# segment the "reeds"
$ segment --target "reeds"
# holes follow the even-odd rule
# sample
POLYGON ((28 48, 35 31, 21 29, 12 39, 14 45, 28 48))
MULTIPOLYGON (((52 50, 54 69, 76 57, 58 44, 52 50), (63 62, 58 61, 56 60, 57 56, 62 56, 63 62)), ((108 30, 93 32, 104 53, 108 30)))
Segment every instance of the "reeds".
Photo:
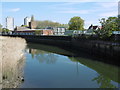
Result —
POLYGON ((16 37, 4 37, 0 36, 0 66, 1 64, 0 71, 1 75, 0 79, 0 83, 2 83, 2 87, 5 88, 12 88, 16 87, 18 83, 14 83, 12 82, 17 82, 18 78, 19 76, 20 78, 20 72, 22 71, 20 71, 23 66, 23 60, 22 58, 24 57, 24 53, 23 50, 25 49, 26 45, 26 41, 24 39, 16 37), (18 64, 22 63, 21 64, 21 65, 18 64))

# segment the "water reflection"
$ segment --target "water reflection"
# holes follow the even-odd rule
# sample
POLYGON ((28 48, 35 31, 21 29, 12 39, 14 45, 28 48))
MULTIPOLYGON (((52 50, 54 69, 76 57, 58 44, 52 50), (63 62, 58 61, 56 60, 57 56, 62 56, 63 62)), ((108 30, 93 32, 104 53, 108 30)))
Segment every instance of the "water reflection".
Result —
POLYGON ((111 83, 111 79, 107 77, 103 76, 105 75, 100 74, 91 81, 97 81, 97 82, 100 86, 100 88, 118 88, 116 86, 111 83))
POLYGON ((91 80, 94 81, 96 81, 98 84, 100 88, 116 88, 120 85, 118 83, 117 86, 113 85, 112 81, 119 83, 120 83, 119 75, 120 71, 120 67, 115 66, 108 64, 103 63, 98 61, 89 60, 81 58, 77 58, 79 57, 75 58, 70 58, 71 60, 75 62, 79 62, 84 65, 94 70, 98 73, 97 77, 95 77, 91 80))
MULTIPOLYGON (((48 64, 55 64, 60 67, 56 67, 56 69, 59 68, 57 69, 61 68, 61 69, 60 71, 56 71, 55 75, 58 75, 60 77, 57 73, 64 73, 64 77, 63 77, 59 79, 57 78, 58 79, 57 82, 58 84, 58 80, 60 81, 63 80, 63 81, 66 80, 65 83, 66 86, 58 85, 58 87, 72 87, 76 86, 77 87, 81 87, 81 89, 84 85, 84 87, 88 87, 88 85, 90 89, 90 87, 109 88, 117 88, 120 82, 119 78, 118 77, 120 67, 119 69, 119 67, 108 64, 103 63, 98 61, 92 61, 94 60, 78 57, 74 57, 74 54, 71 52, 54 47, 50 46, 43 45, 31 44, 29 46, 28 44, 29 52, 33 59, 39 60, 40 63, 44 63, 44 62, 48 64), (67 80, 68 77, 72 77, 68 79, 72 79, 74 76, 70 65, 69 69, 70 69, 69 71, 67 67, 68 72, 69 73, 62 71, 61 70, 64 70, 62 68, 66 69, 66 67, 63 63, 61 64, 59 63, 63 61, 64 63, 66 62, 72 64, 76 63, 75 64, 76 68, 75 72, 78 78, 71 81, 67 80), (65 55, 69 57, 58 56, 61 55, 65 55), (83 67, 82 66, 88 67, 82 70, 83 67), (86 82, 83 86, 81 82, 86 82), (56 48, 54 49, 50 50, 52 49, 50 48, 56 48), (89 79, 86 80, 86 78, 90 78, 89 79), (73 84, 77 83, 76 84, 76 85, 73 84), (78 84, 81 83, 81 85, 78 84), (98 74, 95 74, 96 73, 98 74), (83 77, 85 78, 82 78, 83 77), (90 79, 90 82, 89 80, 90 79)), ((53 81, 55 81, 54 80, 56 76, 53 78, 51 77, 53 81)), ((52 73, 54 72, 50 72, 48 74, 52 73)), ((47 87, 47 84, 46 86, 42 85, 45 87, 47 87)), ((47 68, 46 64, 45 67, 46 68, 47 68)), ((47 79, 46 82, 48 82, 47 79)), ((50 87, 49 84, 48 87, 50 87)), ((47 78, 49 79, 48 76, 47 78)), ((53 83, 55 82, 51 82, 53 83)), ((52 85, 51 86, 52 88, 52 85)), ((54 86, 55 88, 55 85, 54 86)))
POLYGON ((32 58, 35 59, 39 60, 40 63, 42 63, 46 62, 47 64, 51 64, 56 62, 57 58, 58 57, 54 54, 46 51, 34 49, 28 49, 30 54, 31 54, 32 58))

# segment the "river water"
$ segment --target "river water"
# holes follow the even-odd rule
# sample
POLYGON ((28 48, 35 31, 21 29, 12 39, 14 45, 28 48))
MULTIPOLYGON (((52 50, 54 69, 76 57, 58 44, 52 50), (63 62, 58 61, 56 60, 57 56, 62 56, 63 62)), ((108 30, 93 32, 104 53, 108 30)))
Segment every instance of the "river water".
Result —
POLYGON ((118 76, 119 71, 117 70, 120 69, 116 66, 104 63, 90 59, 86 58, 79 57, 75 57, 73 53, 66 50, 51 46, 36 44, 28 44, 28 45, 25 51, 25 56, 26 58, 24 68, 24 81, 20 86, 20 88, 117 88, 120 86, 120 82, 118 76))

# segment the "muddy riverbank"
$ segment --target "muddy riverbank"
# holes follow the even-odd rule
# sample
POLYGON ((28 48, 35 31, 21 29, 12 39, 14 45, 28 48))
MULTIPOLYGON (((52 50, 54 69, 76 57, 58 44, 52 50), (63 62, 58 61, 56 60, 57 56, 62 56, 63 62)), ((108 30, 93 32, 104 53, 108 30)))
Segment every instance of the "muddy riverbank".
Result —
POLYGON ((25 59, 23 50, 25 49, 26 45, 26 41, 24 39, 15 37, 14 38, 12 37, 4 37, 0 36, 0 58, 1 56, 0 61, 0 80, 1 88, 13 88, 18 87, 21 82, 23 72, 22 71, 23 66, 24 68, 24 63, 25 59))

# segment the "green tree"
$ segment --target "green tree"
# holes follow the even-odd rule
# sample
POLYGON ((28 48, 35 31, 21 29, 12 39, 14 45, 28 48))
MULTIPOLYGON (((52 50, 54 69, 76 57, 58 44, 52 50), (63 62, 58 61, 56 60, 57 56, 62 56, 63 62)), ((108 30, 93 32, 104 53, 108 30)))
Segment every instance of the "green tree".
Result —
POLYGON ((103 18, 99 20, 101 24, 102 28, 103 29, 98 29, 98 30, 94 32, 102 38, 110 37, 112 35, 112 31, 120 31, 118 28, 118 21, 119 23, 118 17, 110 17, 106 19, 104 18, 103 18))
POLYGON ((60 27, 68 28, 69 27, 68 24, 60 24, 60 27))
POLYGON ((81 18, 81 17, 76 16, 72 18, 71 18, 68 24, 69 26, 69 30, 83 30, 84 28, 83 29, 84 24, 84 20, 82 19, 81 18))
POLYGON ((120 32, 120 15, 118 15, 118 28, 120 32))
POLYGON ((5 33, 7 33, 11 30, 4 28, 2 28, 2 32, 5 33))
POLYGON ((37 25, 37 27, 35 28, 39 29, 43 29, 47 27, 63 27, 67 28, 67 24, 60 24, 60 23, 47 20, 43 21, 36 21, 37 25))
POLYGON ((0 32, 2 32, 2 25, 0 23, 0 32))

